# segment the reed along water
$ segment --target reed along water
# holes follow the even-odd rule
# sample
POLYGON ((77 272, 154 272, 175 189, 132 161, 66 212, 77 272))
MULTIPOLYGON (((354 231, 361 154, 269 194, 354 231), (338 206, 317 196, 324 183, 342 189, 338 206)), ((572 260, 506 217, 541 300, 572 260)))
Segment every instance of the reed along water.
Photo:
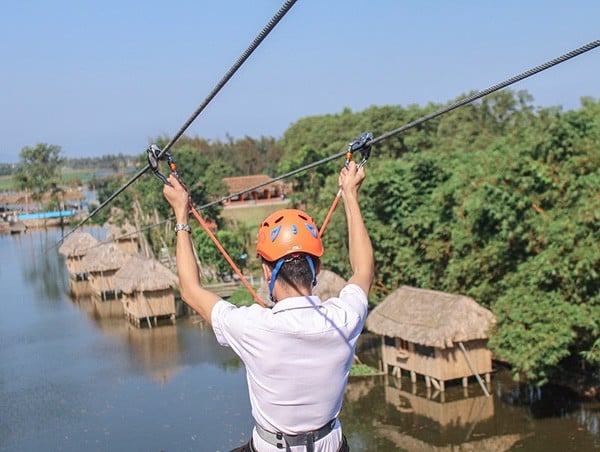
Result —
MULTIPOLYGON (((19 235, 0 235, 0 451, 228 451, 248 440, 253 426, 243 365, 231 351, 218 345, 210 329, 196 316, 178 317, 175 323, 137 329, 124 318, 119 300, 105 301, 73 295, 64 257, 57 252, 61 229, 31 230, 19 235)), ((444 394, 427 387, 421 379, 414 386, 407 376, 350 377, 341 418, 352 451, 412 451, 471 450, 580 451, 600 450, 600 403, 582 400, 566 389, 550 386, 539 389, 513 382, 506 369, 495 372, 488 387, 491 396, 487 398, 475 380, 465 390, 460 383, 448 384, 444 394)), ((365 333, 360 340, 358 355, 366 363, 377 365, 380 340, 365 333)), ((102 240, 102 231, 91 228, 86 230, 102 240)))

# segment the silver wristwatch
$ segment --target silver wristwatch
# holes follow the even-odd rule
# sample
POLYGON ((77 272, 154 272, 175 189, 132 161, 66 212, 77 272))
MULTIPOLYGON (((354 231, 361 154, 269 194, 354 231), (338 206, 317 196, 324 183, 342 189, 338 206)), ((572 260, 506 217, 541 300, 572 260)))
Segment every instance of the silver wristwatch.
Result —
POLYGON ((191 233, 191 227, 187 224, 181 224, 177 223, 179 224, 175 224, 174 230, 175 232, 184 231, 191 233))

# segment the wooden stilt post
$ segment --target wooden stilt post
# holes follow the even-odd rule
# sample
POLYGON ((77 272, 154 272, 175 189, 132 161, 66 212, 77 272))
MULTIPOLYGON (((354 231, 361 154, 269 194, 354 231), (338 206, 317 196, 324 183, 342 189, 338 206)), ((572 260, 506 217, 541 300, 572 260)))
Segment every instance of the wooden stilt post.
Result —
POLYGON ((458 342, 459 347, 460 347, 471 370, 474 374, 478 381, 484 393, 488 398, 490 395, 481 378, 471 361, 465 348, 462 342, 458 342))
POLYGON ((146 318, 146 320, 149 328, 152 329, 152 325, 150 319, 150 317, 152 314, 151 306, 146 298, 142 292, 141 297, 145 303, 145 305, 149 313, 149 316, 147 313, 146 318))

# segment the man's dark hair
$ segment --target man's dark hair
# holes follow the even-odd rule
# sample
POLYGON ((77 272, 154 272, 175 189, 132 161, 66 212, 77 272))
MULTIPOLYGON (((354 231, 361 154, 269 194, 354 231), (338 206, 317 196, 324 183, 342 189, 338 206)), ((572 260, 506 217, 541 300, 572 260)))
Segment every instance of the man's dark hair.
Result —
MULTIPOLYGON (((279 280, 286 285, 297 288, 313 288, 313 274, 306 258, 306 256, 312 259, 314 266, 315 272, 319 265, 320 259, 317 257, 304 254, 302 254, 292 257, 286 258, 277 276, 277 280, 279 280)), ((277 262, 271 262, 263 259, 263 262, 273 269, 276 263, 277 262)))

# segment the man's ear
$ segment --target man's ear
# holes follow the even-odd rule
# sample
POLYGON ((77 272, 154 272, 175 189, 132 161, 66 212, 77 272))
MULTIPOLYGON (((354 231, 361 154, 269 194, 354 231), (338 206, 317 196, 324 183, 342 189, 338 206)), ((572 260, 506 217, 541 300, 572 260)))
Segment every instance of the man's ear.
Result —
POLYGON ((315 276, 319 275, 321 268, 321 260, 319 259, 316 266, 315 271, 315 276))
POLYGON ((262 266, 264 277, 266 281, 270 281, 272 273, 272 269, 270 266, 263 262, 262 265, 262 266))

